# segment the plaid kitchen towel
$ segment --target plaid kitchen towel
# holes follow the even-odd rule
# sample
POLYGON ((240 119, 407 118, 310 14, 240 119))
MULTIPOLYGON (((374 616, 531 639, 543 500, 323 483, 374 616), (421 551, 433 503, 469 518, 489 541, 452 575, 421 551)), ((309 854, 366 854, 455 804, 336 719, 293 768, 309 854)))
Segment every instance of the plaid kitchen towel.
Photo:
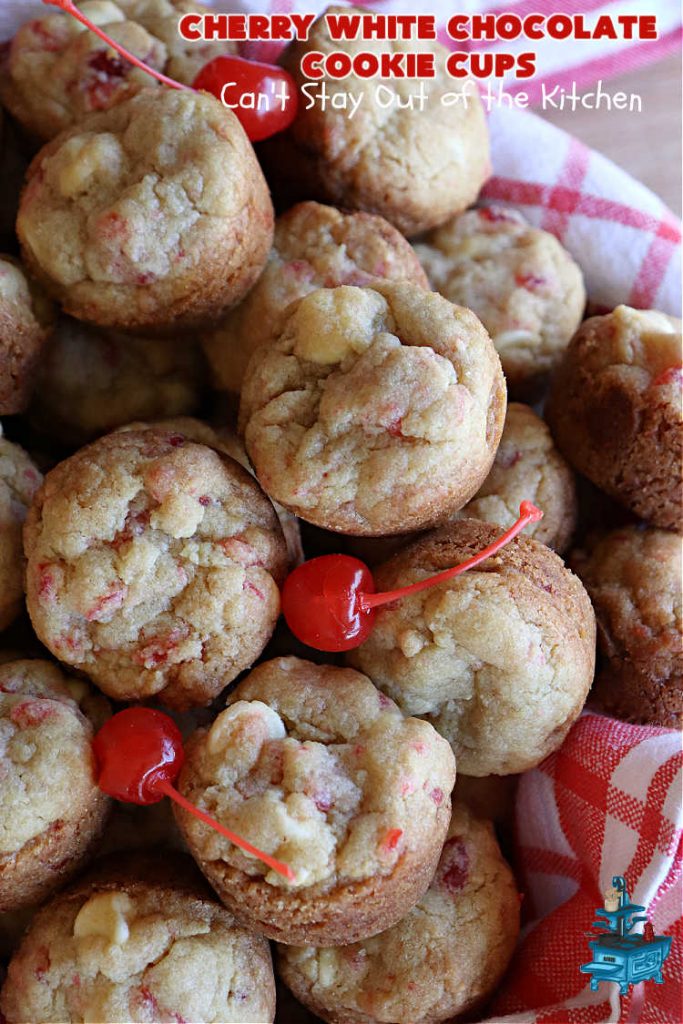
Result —
POLYGON ((492 1022, 523 1021, 541 1024, 636 1024, 681 1024, 683 1001, 681 978, 683 959, 681 840, 683 823, 681 803, 683 763, 680 734, 673 730, 631 725, 586 711, 573 727, 561 749, 520 779, 516 807, 516 868, 524 896, 523 905, 525 926, 521 943, 488 1019, 492 1022), (597 992, 590 991, 588 975, 580 973, 579 966, 591 960, 587 934, 614 874, 625 876, 632 902, 644 906, 657 935, 673 936, 672 948, 663 968, 664 984, 648 981, 631 988, 622 998, 615 983, 601 983, 597 992))

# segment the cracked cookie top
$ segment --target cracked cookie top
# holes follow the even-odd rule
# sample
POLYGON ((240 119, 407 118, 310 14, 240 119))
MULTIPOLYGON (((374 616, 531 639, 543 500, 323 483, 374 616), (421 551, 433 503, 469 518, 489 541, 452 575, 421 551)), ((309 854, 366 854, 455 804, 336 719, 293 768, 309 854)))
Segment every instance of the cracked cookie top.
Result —
POLYGON ((416 248, 432 287, 453 302, 471 309, 480 319, 489 333, 498 352, 511 394, 532 399, 543 380, 554 367, 582 318, 586 298, 581 271, 570 255, 553 235, 533 227, 516 211, 505 208, 485 207, 462 214, 430 233, 416 248))
MULTIPOLYGON (((0 95, 4 103, 26 130, 46 141, 90 113, 107 109, 129 98, 140 90, 157 84, 153 78, 127 61, 70 15, 56 11, 23 23, 14 36, 0 64, 0 95)), ((179 17, 186 11, 207 11, 203 5, 182 0, 86 0, 78 6, 80 11, 119 44, 153 68, 185 84, 190 84, 202 66, 215 56, 236 51, 232 43, 189 44, 180 37, 177 28, 179 17)))
POLYGON ((296 996, 323 1019, 338 1024, 374 1024, 378 1021, 409 1021, 421 1024, 443 1021, 464 1012, 494 991, 510 959, 519 932, 519 900, 513 875, 502 857, 490 823, 475 819, 462 804, 456 804, 439 864, 428 892, 398 924, 374 937, 351 945, 323 948, 278 945, 279 972, 296 996))
POLYGON ((133 859, 132 871, 112 869, 90 881, 81 882, 52 901, 36 917, 11 961, 0 1004, 8 1024, 29 1020, 42 1024, 60 1020, 112 1022, 129 1021, 164 1022, 263 1022, 269 1024, 274 1018, 275 992, 270 952, 265 941, 237 926, 231 914, 195 881, 166 879, 157 862, 156 877, 149 871, 138 873, 133 859))
POLYGON ((42 480, 42 476, 26 452, 19 446, 10 442, 2 436, 2 427, 0 423, 0 630, 8 626, 20 609, 24 593, 24 560, 22 542, 22 529, 28 508, 42 480))
POLYGON ((338 532, 377 535, 405 532, 439 522, 461 507, 476 491, 488 473, 500 438, 505 410, 505 385, 497 355, 484 329, 474 314, 414 285, 381 283, 365 288, 346 286, 312 292, 290 308, 278 340, 255 351, 245 376, 240 413, 248 453, 265 492, 305 520, 338 532))
MULTIPOLYGON (((407 713, 426 717, 452 744, 460 770, 467 775, 510 774, 530 769, 558 746, 580 712, 593 679, 595 656, 595 620, 590 600, 579 579, 572 574, 557 555, 538 541, 521 536, 477 567, 456 578, 378 609, 373 631, 365 643, 347 655, 350 663, 365 673, 407 713)), ((500 534, 499 528, 472 519, 455 522, 425 536, 374 571, 377 591, 391 590, 421 580, 477 554, 500 534)))
POLYGON ((28 265, 71 314, 104 327, 134 331, 171 331, 217 318, 246 292, 262 269, 272 240, 272 205, 255 153, 235 115, 211 95, 191 91, 144 89, 127 102, 88 117, 41 149, 30 167, 17 221, 17 230, 28 265))
POLYGON ((408 236, 438 225, 472 204, 490 172, 488 134, 483 108, 473 81, 453 79, 446 71, 447 50, 434 40, 332 40, 324 16, 332 13, 349 12, 349 8, 328 7, 312 26, 307 41, 289 43, 279 60, 300 86, 307 85, 314 95, 323 84, 329 98, 324 110, 320 102, 301 102, 292 127, 267 141, 262 149, 267 172, 276 193, 284 193, 290 200, 312 198, 349 209, 357 209, 382 216, 408 236), (377 96, 378 79, 361 79, 353 74, 341 80, 324 75, 313 83, 302 74, 301 62, 309 50, 325 55, 342 50, 352 58, 361 53, 403 55, 407 52, 434 52, 435 76, 430 78, 398 77, 381 82, 384 103, 377 96), (363 94, 363 100, 352 118, 338 100, 350 90, 363 94), (425 94, 424 102, 414 100, 422 84, 425 94), (441 102, 446 93, 451 101, 441 102))
POLYGON ((0 664, 0 745, 2 756, 2 769, 0 773, 0 859, 19 852, 25 845, 73 816, 75 808, 86 814, 91 812, 93 803, 104 800, 96 786, 94 760, 91 749, 95 726, 101 724, 107 713, 107 701, 93 696, 85 683, 64 676, 58 668, 47 661, 19 660, 0 664))
POLYGON ((336 287, 342 285, 365 286, 378 279, 409 281, 426 288, 427 280, 409 243, 383 218, 364 213, 348 213, 314 202, 302 202, 276 220, 273 246, 261 277, 240 305, 230 312, 222 325, 204 339, 205 348, 219 387, 239 393, 250 356, 259 345, 275 338, 283 315, 289 304, 319 287, 336 287))
POLYGON ((29 609, 36 632, 58 658, 87 672, 104 691, 123 701, 156 696, 177 709, 206 703, 256 658, 271 635, 279 610, 279 585, 286 566, 286 548, 274 509, 251 476, 234 461, 176 431, 152 428, 117 432, 100 439, 51 470, 29 513, 25 533, 29 609))
POLYGON ((179 787, 188 799, 260 848, 288 864, 296 875, 292 883, 190 817, 184 825, 192 849, 205 861, 222 861, 237 866, 252 878, 263 878, 270 887, 324 895, 375 876, 391 876, 400 860, 432 845, 439 809, 448 802, 455 775, 452 751, 429 724, 407 717, 363 675, 352 670, 314 664, 293 657, 275 659, 256 668, 229 697, 227 706, 210 728, 191 739, 179 787))
POLYGON ((577 508, 576 489, 573 472, 555 447, 549 429, 530 407, 519 403, 510 403, 507 408, 505 426, 492 468, 478 493, 454 518, 475 518, 508 528, 518 519, 520 504, 523 500, 530 500, 543 511, 543 518, 525 528, 525 536, 532 537, 561 553, 568 545, 576 523, 577 508))

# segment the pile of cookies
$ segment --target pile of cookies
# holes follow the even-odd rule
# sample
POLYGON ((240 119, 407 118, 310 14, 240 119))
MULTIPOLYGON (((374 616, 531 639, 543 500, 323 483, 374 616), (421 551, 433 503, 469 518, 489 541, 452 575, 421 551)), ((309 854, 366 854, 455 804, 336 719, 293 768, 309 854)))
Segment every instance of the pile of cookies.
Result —
MULTIPOLYGON (((431 1024, 483 1013, 509 965, 519 931, 519 892, 500 848, 515 777, 558 749, 586 702, 625 721, 681 726, 681 324, 669 315, 620 306, 583 320, 586 300, 581 270, 559 241, 508 208, 473 205, 490 171, 486 124, 475 90, 453 107, 438 102, 451 80, 432 80, 427 111, 366 107, 352 121, 340 110, 300 109, 291 128, 253 148, 234 114, 208 93, 166 88, 127 64, 66 14, 56 12, 24 24, 1 56, 2 167, 26 166, 20 196, 0 264, 0 721, 0 939, 8 962, 0 1004, 5 1021, 273 1022, 276 1011, 275 975, 319 1019, 340 1024, 431 1024), (465 574, 380 608, 370 637, 343 657, 304 649, 280 619, 280 591, 289 571, 303 559, 327 552, 348 552, 372 564, 378 589, 391 590, 425 579, 478 553, 511 526, 524 499, 539 505, 545 516, 504 549, 465 574), (195 805, 292 869, 289 881, 181 809, 116 807, 98 787, 92 737, 117 707, 143 701, 173 712, 187 739, 179 789, 195 805)), ((81 11, 152 66, 187 83, 221 47, 183 44, 175 26, 187 0, 84 0, 81 11)), ((332 47, 321 17, 306 42, 288 46, 281 60, 299 82, 302 50, 332 47)), ((278 994, 282 1024, 305 1010, 278 994)))

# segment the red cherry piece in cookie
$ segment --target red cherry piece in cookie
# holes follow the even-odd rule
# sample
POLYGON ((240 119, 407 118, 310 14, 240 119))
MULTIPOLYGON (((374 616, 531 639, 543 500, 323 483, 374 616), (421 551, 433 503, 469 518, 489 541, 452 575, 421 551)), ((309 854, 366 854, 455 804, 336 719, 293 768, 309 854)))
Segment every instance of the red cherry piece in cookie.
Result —
POLYGON ((375 593, 374 581, 369 568, 359 560, 347 555, 327 555, 312 559, 299 566, 287 577, 282 592, 282 610, 289 628, 298 639, 309 646, 327 652, 340 652, 360 646, 369 636, 373 627, 376 608, 429 588, 453 578, 476 566, 498 552, 530 523, 539 521, 544 513, 530 502, 524 500, 520 506, 520 516, 513 526, 475 556, 460 564, 425 580, 390 592, 375 593))
POLYGON ((260 141, 288 128, 296 117, 298 102, 296 85, 291 75, 283 68, 230 55, 216 57, 204 66, 193 81, 193 88, 211 93, 232 109, 252 142, 260 141))
POLYGON ((145 805, 160 801, 166 794, 159 788, 162 782, 175 782, 185 759, 180 731, 171 718, 162 712, 142 707, 133 707, 120 712, 108 720, 96 735, 93 745, 97 766, 99 787, 107 794, 119 800, 145 805))
MULTIPOLYGON (((283 68, 230 55, 215 57, 201 69, 190 88, 211 93, 232 109, 252 142, 260 141, 288 128, 297 115, 298 95, 293 77, 283 68)), ((75 18, 127 61, 171 88, 186 89, 190 87, 172 79, 153 68, 119 44, 81 12, 71 0, 42 0, 46 4, 58 7, 75 18)), ((111 60, 105 53, 98 60, 111 60)), ((115 66, 119 76, 121 69, 119 61, 115 66)))
POLYGON ((152 68, 139 58, 113 40, 110 36, 94 23, 78 9, 72 0, 43 0, 43 3, 60 8, 64 12, 72 16, 101 39, 127 61, 150 75, 169 87, 177 89, 187 89, 190 88, 166 76, 152 68))
POLYGON ((93 742, 93 750, 96 762, 99 786, 102 791, 121 801, 144 805, 157 802, 167 796, 183 808, 246 852, 258 859, 290 881, 296 880, 291 868, 251 844, 219 823, 192 804, 176 790, 173 784, 177 778, 184 762, 184 753, 180 731, 172 719, 161 711, 143 707, 133 707, 115 714, 97 733, 93 742))

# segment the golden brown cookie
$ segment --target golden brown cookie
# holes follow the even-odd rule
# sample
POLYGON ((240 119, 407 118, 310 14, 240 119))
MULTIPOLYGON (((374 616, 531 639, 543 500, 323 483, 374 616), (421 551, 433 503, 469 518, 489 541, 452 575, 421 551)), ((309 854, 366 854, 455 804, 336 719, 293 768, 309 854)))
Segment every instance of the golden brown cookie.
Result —
POLYGON ((683 418, 681 414, 681 321, 655 311, 642 311, 619 305, 612 313, 587 320, 575 335, 553 380, 545 415, 558 447, 572 465, 599 487, 652 525, 679 530, 683 497, 681 466, 683 455, 683 418))
POLYGON ((455 805, 443 851, 431 887, 414 908, 392 928, 362 942, 328 948, 278 946, 278 971, 299 1000, 330 1024, 383 1024, 388 1021, 404 1024, 438 1024, 480 1006, 498 985, 514 950, 519 930, 519 900, 514 877, 502 857, 490 823, 474 818, 461 803, 455 805))
POLYGON ((680 728, 683 721, 683 639, 681 629, 681 613, 683 541, 679 535, 652 528, 626 526, 601 536, 585 550, 576 552, 572 559, 572 566, 584 582, 594 606, 598 627, 598 645, 602 661, 591 696, 607 712, 625 720, 680 728))
POLYGON ((577 508, 576 486, 573 472, 555 447, 549 429, 530 407, 519 403, 509 403, 502 436, 491 471, 477 494, 454 518, 476 518, 508 528, 518 519, 520 502, 530 500, 544 512, 543 519, 526 527, 525 534, 561 553, 567 548, 576 524, 577 508))
POLYGON ((24 532, 27 566, 27 602, 33 625, 42 642, 62 661, 86 672, 104 691, 122 701, 155 697, 177 710, 206 704, 258 657, 273 631, 280 607, 278 587, 286 568, 286 547, 274 510, 252 477, 233 460, 175 431, 153 428, 108 434, 55 467, 46 477, 30 511, 24 532))
POLYGON ((239 392, 250 356, 258 346, 277 337, 279 323, 289 304, 319 287, 336 287, 342 285, 365 286, 378 279, 406 281, 428 288, 427 280, 409 243, 383 218, 364 213, 348 213, 313 202, 304 202, 295 206, 276 221, 273 245, 264 271, 245 299, 232 311, 218 328, 205 337, 204 344, 214 375, 216 385, 231 392, 239 392))
POLYGON ((100 868, 50 902, 37 915, 11 961, 0 999, 0 1007, 8 1024, 31 1021, 35 1024, 90 1020, 108 1024, 125 1021, 201 1021, 210 1024, 245 1021, 273 1024, 275 1008, 275 988, 269 946, 262 938, 241 928, 179 856, 158 851, 154 861, 138 856, 121 864, 109 857, 100 868))
MULTIPOLYGON (((595 672, 595 620, 590 601, 582 585, 553 551, 534 540, 521 536, 479 566, 451 580, 378 609, 373 631, 363 645, 349 653, 348 660, 398 703, 404 713, 425 716, 453 746, 459 769, 467 775, 513 774, 530 769, 560 745, 583 706, 595 672)), ((477 554, 499 535, 499 528, 475 520, 460 520, 423 537, 374 572, 377 591, 387 591, 424 579, 477 554)))
POLYGON ((460 215, 428 234, 416 248, 433 288, 455 303, 471 309, 486 327, 500 356, 510 394, 517 398, 531 399, 537 397, 581 321, 586 300, 581 270, 557 239, 549 233, 533 227, 517 212, 508 208, 484 207, 460 215))
POLYGON ((24 595, 24 558, 22 542, 22 526, 27 514, 27 510, 42 480, 41 474, 28 455, 21 447, 6 440, 2 435, 2 427, 0 423, 0 630, 5 629, 19 613, 23 605, 24 595))
POLYGON ((29 414, 32 422, 40 433, 67 445, 77 446, 131 421, 181 416, 194 412, 199 406, 206 375, 205 361, 195 340, 189 337, 169 338, 148 338, 98 331, 70 318, 62 317, 45 348, 37 370, 34 394, 29 414))
POLYGON ((473 81, 450 78, 445 69, 447 50, 435 41, 331 40, 324 18, 329 13, 349 12, 349 8, 328 7, 312 26, 307 41, 290 43, 279 60, 292 75, 300 88, 306 84, 315 97, 322 85, 328 92, 327 105, 302 99, 293 125, 260 147, 272 187, 291 201, 311 198, 343 207, 379 214, 408 236, 435 226, 469 206, 476 198, 490 171, 488 133, 481 101, 473 81), (340 80, 325 75, 314 83, 304 77, 300 64, 308 51, 324 54, 341 51, 353 57, 361 52, 373 54, 427 51, 436 55, 434 78, 359 79, 354 73, 340 80), (340 105, 340 93, 364 93, 362 103, 352 117, 340 105), (395 95, 391 105, 383 105, 376 93, 378 85, 395 95), (423 87, 426 97, 423 106, 409 99, 423 87), (441 103, 446 92, 457 99, 441 103))
POLYGON ((208 93, 150 88, 109 110, 92 114, 48 143, 31 162, 17 220, 17 230, 27 265, 71 315, 103 327, 141 333, 177 332, 214 321, 246 293, 262 271, 272 240, 273 213, 269 193, 249 140, 234 114, 208 93))
POLYGON ((230 694, 227 707, 208 730, 199 730, 189 742, 178 786, 186 798, 261 849, 289 865, 296 877, 290 882, 179 808, 175 814, 195 859, 225 903, 242 923, 284 943, 348 943, 377 933, 397 922, 424 893, 432 878, 448 826, 455 763, 448 745, 429 724, 407 717, 364 676, 349 669, 320 666, 290 656, 261 664, 230 694))
POLYGON ((376 283, 372 287, 319 289, 290 307, 277 340, 255 352, 246 371, 239 412, 248 452, 260 483, 271 497, 308 522, 343 534, 384 535, 427 527, 448 518, 476 493, 490 469, 503 427, 507 395, 499 359, 484 328, 470 311, 453 305, 439 295, 407 283, 376 283))
POLYGON ((52 306, 35 283, 29 279, 18 260, 7 256, 0 256, 0 415, 8 415, 23 412, 28 404, 41 351, 51 331, 53 318, 52 306))
POLYGON ((77 873, 89 856, 102 831, 111 801, 97 788, 91 743, 94 733, 109 712, 105 698, 95 697, 84 682, 64 676, 54 664, 39 660, 17 660, 0 664, 0 735, 2 739, 2 772, 0 776, 0 912, 13 911, 40 901, 77 873))
MULTIPOLYGON (((20 26, 0 61, 0 98, 26 131, 46 141, 82 120, 89 113, 106 110, 131 97, 144 88, 159 87, 153 78, 126 60, 70 15, 53 10, 20 26)), ((177 25, 181 13, 208 11, 204 5, 186 0, 87 0, 79 5, 79 10, 118 43, 152 68, 189 85, 201 67, 215 56, 235 51, 235 44, 227 42, 188 44, 179 35, 177 25)))

